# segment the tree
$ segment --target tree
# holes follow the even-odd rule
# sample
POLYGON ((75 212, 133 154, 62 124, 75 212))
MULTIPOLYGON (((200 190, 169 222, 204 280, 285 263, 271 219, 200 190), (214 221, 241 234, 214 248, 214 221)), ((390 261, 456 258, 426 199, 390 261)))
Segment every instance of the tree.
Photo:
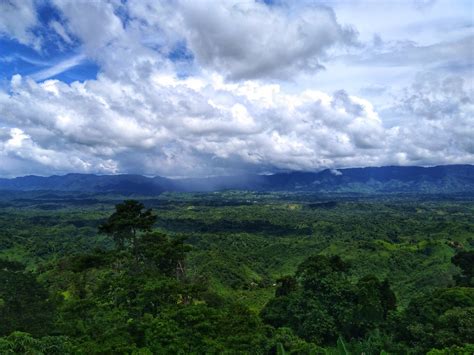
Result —
POLYGON ((167 276, 175 275, 178 279, 185 275, 185 259, 186 255, 190 250, 190 246, 184 243, 184 238, 170 238, 164 234, 156 232, 146 233, 137 238, 136 243, 136 258, 144 263, 148 267, 153 267, 167 276))
POLYGON ((292 276, 284 276, 275 281, 277 281, 278 286, 275 292, 275 296, 277 297, 289 295, 289 294, 297 289, 297 283, 296 279, 292 276))
POLYGON ((474 336, 474 289, 463 287, 454 287, 450 288, 436 290, 430 294, 423 295, 412 300, 406 309, 398 315, 394 317, 391 323, 392 332, 395 336, 395 340, 405 343, 411 349, 415 349, 420 353, 424 353, 428 351, 432 348, 444 348, 454 346, 462 346, 473 342, 474 336))
POLYGON ((380 282, 376 276, 368 275, 359 280, 356 287, 357 299, 355 309, 354 318, 352 324, 352 334, 357 335, 363 335, 368 333, 372 330, 377 328, 377 325, 383 323, 390 311, 394 311, 396 308, 396 298, 387 280, 380 282))
POLYGON ((48 298, 48 292, 42 285, 37 282, 35 275, 24 270, 24 266, 17 262, 0 260, 0 336, 9 334, 14 331, 21 331, 30 333, 34 335, 44 335, 51 329, 54 310, 53 304, 48 298))
POLYGON ((47 336, 40 338, 33 338, 30 334, 16 331, 5 337, 0 338, 0 354, 16 354, 57 355, 74 354, 74 349, 73 344, 69 338, 62 336, 47 336))
POLYGON ((137 237, 140 232, 150 232, 157 218, 153 213, 151 209, 144 210, 144 205, 134 200, 127 200, 122 203, 115 206, 116 211, 110 216, 106 222, 99 226, 99 232, 112 237, 119 249, 123 249, 128 246, 131 246, 135 250, 137 237))
POLYGON ((474 286, 474 251, 461 251, 452 257, 451 261, 454 265, 458 266, 461 270, 461 274, 456 276, 455 279, 456 283, 460 286, 465 286, 470 287, 474 286))
POLYGON ((261 313, 263 320, 274 327, 289 327, 299 336, 306 340, 322 345, 334 345, 340 335, 349 340, 354 339, 361 339, 365 337, 384 323, 389 312, 395 309, 395 297, 387 281, 381 282, 374 276, 367 276, 360 279, 358 283, 352 283, 347 275, 350 266, 337 256, 330 257, 322 255, 318 255, 307 258, 298 268, 294 278, 286 277, 278 280, 279 286, 276 290, 274 299, 270 300, 261 313))

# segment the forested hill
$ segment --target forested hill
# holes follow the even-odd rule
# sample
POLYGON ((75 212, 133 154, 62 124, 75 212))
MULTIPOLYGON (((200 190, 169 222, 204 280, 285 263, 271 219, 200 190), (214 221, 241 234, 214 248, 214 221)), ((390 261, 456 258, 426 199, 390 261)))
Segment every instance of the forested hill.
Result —
POLYGON ((271 175, 248 175, 201 178, 171 179, 160 177, 147 177, 139 175, 113 175, 69 174, 62 176, 52 176, 48 177, 32 176, 19 177, 11 179, 0 179, 0 190, 32 191, 37 190, 87 192, 107 192, 149 194, 157 194, 168 191, 176 192, 234 190, 275 191, 303 191, 326 192, 359 193, 474 193, 474 165, 448 165, 432 167, 402 167, 398 166, 355 168, 332 170, 327 169, 319 172, 297 172, 279 173, 271 175))

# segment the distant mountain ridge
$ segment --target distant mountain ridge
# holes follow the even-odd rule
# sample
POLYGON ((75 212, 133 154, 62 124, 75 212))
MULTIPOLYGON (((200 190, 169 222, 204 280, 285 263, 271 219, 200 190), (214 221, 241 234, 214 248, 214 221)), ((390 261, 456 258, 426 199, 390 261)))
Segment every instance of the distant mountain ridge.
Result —
POLYGON ((279 173, 271 175, 248 175, 199 178, 172 179, 161 177, 147 177, 139 175, 113 175, 69 174, 62 176, 55 175, 50 177, 30 176, 19 177, 11 179, 0 179, 0 190, 21 191, 36 191, 40 190, 51 191, 85 192, 106 193, 130 193, 151 195, 169 191, 174 192, 208 192, 224 190, 287 191, 303 191, 349 193, 449 193, 474 192, 474 165, 447 165, 434 167, 400 166, 370 167, 364 168, 328 169, 318 172, 297 172, 279 173))

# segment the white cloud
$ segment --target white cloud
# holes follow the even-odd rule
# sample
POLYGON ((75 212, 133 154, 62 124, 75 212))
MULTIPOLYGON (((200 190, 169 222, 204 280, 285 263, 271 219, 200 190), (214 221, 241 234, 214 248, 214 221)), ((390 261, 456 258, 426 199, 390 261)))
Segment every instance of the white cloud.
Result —
POLYGON ((80 54, 67 59, 60 62, 50 67, 37 72, 31 75, 32 78, 37 81, 41 81, 57 75, 66 71, 72 68, 81 64, 86 58, 84 55, 80 54))
POLYGON ((123 34, 123 29, 121 21, 114 13, 114 5, 106 1, 83 1, 53 0, 54 3, 66 19, 65 26, 69 32, 73 33, 83 43, 85 52, 93 56, 97 51, 101 50, 123 34))
MULTIPOLYGON (((5 108, 3 118, 10 125, 18 125, 37 147, 58 152, 68 151, 68 158, 73 157, 83 160, 84 154, 97 164, 112 160, 117 161, 119 171, 131 171, 123 157, 140 155, 144 161, 148 155, 167 163, 143 168, 146 173, 183 175, 195 173, 204 174, 210 170, 226 167, 252 166, 256 171, 262 165, 283 169, 315 169, 328 165, 337 165, 350 155, 359 154, 361 158, 374 155, 383 135, 382 123, 369 103, 359 98, 346 96, 344 104, 336 105, 337 97, 310 91, 293 94, 286 93, 279 87, 250 82, 222 86, 222 78, 216 80, 216 75, 207 78, 201 77, 198 85, 191 79, 166 78, 157 70, 145 81, 138 81, 127 85, 115 82, 103 75, 96 80, 68 85, 56 80, 48 80, 40 84, 15 76, 12 85, 13 93, 0 95, 0 105, 5 108), (260 101, 261 96, 267 96, 267 101, 260 101), (353 106, 359 107, 355 112, 353 106)), ((79 169, 93 170, 98 165, 79 169)), ((71 164, 67 159, 64 164, 71 164)))
POLYGON ((5 35, 8 37, 18 40, 20 43, 32 46, 39 50, 40 45, 40 40, 31 31, 38 23, 35 6, 33 0, 24 0, 20 2, 16 1, 0 1, 0 35, 5 35))
MULTIPOLYGON (((13 128, 9 130, 9 137, 5 140, 0 142, 0 156, 7 161, 0 171, 5 170, 7 173, 10 166, 9 162, 22 161, 27 164, 32 164, 40 167, 43 169, 49 169, 52 171, 88 171, 92 164, 78 155, 70 155, 63 151, 58 151, 51 149, 47 149, 43 148, 34 142, 29 135, 19 128, 13 128)), ((94 167, 96 171, 99 167, 94 167)), ((0 129, 4 131, 6 129, 0 129)))
POLYGON ((254 81, 225 85, 217 74, 207 77, 180 79, 155 70, 148 79, 127 84, 115 82, 104 75, 95 80, 66 84, 56 80, 49 80, 39 84, 19 77, 14 78, 12 95, 0 95, 0 106, 4 107, 4 119, 8 124, 23 127, 4 142, 3 154, 18 156, 58 170, 139 172, 149 174, 176 175, 202 175, 242 169, 260 171, 265 168, 308 170, 330 167, 398 164, 423 164, 473 161, 472 140, 472 96, 458 79, 450 78, 428 84, 422 80, 407 91, 392 108, 405 117, 398 126, 386 129, 370 102, 342 91, 330 95, 315 91, 289 93, 277 84, 267 85, 254 81), (441 106, 444 114, 438 115, 441 106))
POLYGON ((128 49, 144 51, 144 47, 152 48, 164 55, 171 53, 179 46, 186 46, 193 55, 198 65, 212 71, 218 71, 226 77, 234 79, 267 77, 276 78, 295 76, 301 71, 318 72, 321 68, 321 62, 327 50, 336 45, 343 46, 352 45, 357 35, 352 28, 344 26, 337 22, 335 14, 329 7, 315 6, 302 7, 298 6, 278 7, 270 7, 260 2, 204 1, 186 1, 170 2, 164 1, 132 0, 123 5, 113 1, 93 2, 54 1, 66 18, 66 28, 83 42, 85 53, 91 56, 101 57, 103 48, 123 50, 125 45, 128 49), (126 28, 117 14, 119 8, 128 13, 126 28))
POLYGON ((50 27, 60 36, 62 40, 68 44, 72 44, 73 42, 73 40, 69 35, 63 26, 57 21, 52 20, 49 24, 50 27))
MULTIPOLYGON (((354 32, 341 24, 351 22, 346 10, 340 18, 328 7, 315 6, 312 2, 267 6, 260 2, 127 1, 55 1, 62 18, 48 26, 68 44, 79 40, 81 53, 31 76, 13 76, 7 90, 0 92, 0 139, 1 175, 76 171, 113 173, 127 172, 175 176, 225 174, 246 171, 262 172, 283 169, 308 170, 370 165, 472 163, 474 151, 472 74, 445 66, 433 76, 433 70, 456 59, 457 52, 466 55, 469 40, 464 33, 438 41, 414 43, 393 37, 395 24, 391 19, 385 28, 378 17, 375 21, 390 34, 387 40, 384 32, 374 42, 363 27, 362 39, 371 39, 349 50, 350 56, 340 55, 354 42, 354 32), (86 60, 93 59, 101 67, 97 78, 69 84, 56 80, 46 80, 86 60), (173 61, 168 56, 178 49, 192 53, 192 57, 173 61), (414 75, 422 69, 430 72, 414 80, 414 75), (323 61, 327 68, 326 72, 318 72, 323 61)), ((422 9, 427 16, 440 5, 435 3, 422 9)), ((421 10, 409 6, 419 16, 421 10)))
POLYGON ((405 90, 393 108, 393 110, 399 117, 400 135, 408 157, 414 161, 418 160, 435 162, 441 160, 445 162, 474 162, 474 92, 471 85, 467 85, 464 79, 458 76, 444 76, 431 72, 420 74, 413 85, 405 90))
POLYGON ((183 1, 179 8, 182 24, 181 29, 188 45, 201 65, 219 71, 232 79, 271 77, 287 77, 296 75, 301 71, 317 71, 321 69, 321 61, 327 49, 337 44, 344 45, 350 44, 355 38, 355 33, 349 28, 344 28, 338 23, 331 8, 314 6, 302 7, 271 7, 259 2, 232 3, 234 2, 183 1))

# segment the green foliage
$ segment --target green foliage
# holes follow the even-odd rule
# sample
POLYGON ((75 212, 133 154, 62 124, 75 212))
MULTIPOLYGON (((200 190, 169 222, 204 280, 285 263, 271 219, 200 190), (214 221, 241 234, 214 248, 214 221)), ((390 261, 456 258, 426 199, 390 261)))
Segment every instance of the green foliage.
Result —
POLYGON ((33 338, 30 334, 21 332, 14 332, 8 336, 0 338, 0 353, 5 355, 10 354, 53 355, 62 355, 73 354, 75 349, 73 343, 67 337, 61 336, 47 336, 40 338, 33 338))
POLYGON ((337 341, 337 349, 340 355, 348 355, 350 354, 342 337, 339 337, 337 341))
POLYGON ((369 275, 360 279, 356 285, 357 293, 356 307, 354 313, 353 332, 360 335, 367 334, 372 330, 385 321, 390 312, 396 310, 396 297, 391 288, 387 280, 380 282, 374 275, 369 275))
POLYGON ((190 246, 184 243, 184 238, 178 238, 170 239, 164 234, 155 232, 153 233, 147 233, 137 237, 136 246, 134 249, 135 258, 147 267, 156 269, 160 272, 167 275, 175 275, 178 277, 185 273, 185 255, 191 250, 190 246))
POLYGON ((427 351, 427 355, 460 355, 473 354, 474 352, 474 344, 468 344, 464 346, 453 346, 448 348, 442 349, 433 349, 428 352, 427 351))
POLYGON ((461 251, 451 258, 452 263, 457 266, 461 269, 461 274, 455 276, 456 283, 461 286, 470 286, 470 287, 474 286, 474 251, 461 251))
POLYGON ((14 331, 28 332, 37 335, 43 335, 51 330, 53 317, 54 307, 53 303, 48 298, 48 293, 44 286, 38 283, 35 275, 24 270, 24 266, 17 262, 13 262, 0 259, 0 336, 7 335, 14 331))
POLYGON ((281 343, 277 343, 277 355, 286 355, 286 352, 282 344, 281 343))
POLYGON ((452 346, 462 346, 473 341, 474 337, 474 288, 452 287, 454 288, 442 289, 438 290, 430 294, 424 295, 414 299, 405 310, 393 317, 391 327, 392 331, 396 336, 396 340, 401 341, 411 348, 426 352, 432 348, 446 348, 452 346))
POLYGON ((473 321, 472 286, 472 249, 474 245, 473 203, 467 196, 327 196, 298 193, 228 192, 208 194, 169 194, 122 202, 122 196, 49 194, 40 192, 7 194, 0 196, 0 282, 0 330, 0 352, 48 353, 47 344, 56 344, 59 353, 119 353, 142 354, 165 353, 239 353, 274 354, 280 351, 290 354, 379 354, 383 351, 390 353, 471 353, 473 321), (344 349, 338 348, 338 337, 344 338, 344 349), (106 234, 96 234, 98 226, 106 234))
POLYGON ((266 351, 268 340, 266 334, 266 329, 256 315, 239 305, 229 305, 218 309, 209 307, 203 304, 177 308, 175 312, 169 314, 169 319, 154 318, 146 328, 147 347, 154 353, 187 353, 191 352, 202 353, 262 353, 266 351))
POLYGON ((127 200, 122 203, 116 205, 114 213, 108 218, 106 222, 99 226, 99 232, 106 234, 114 239, 116 245, 119 249, 123 249, 126 245, 130 245, 134 248, 136 248, 136 240, 139 232, 146 232, 150 231, 156 220, 156 216, 152 214, 152 209, 144 210, 144 205, 134 200, 127 200))
POLYGON ((289 327, 294 330, 296 334, 307 340, 317 344, 334 345, 341 334, 348 339, 365 337, 369 332, 375 329, 384 322, 389 312, 395 309, 395 297, 387 282, 381 283, 375 276, 368 276, 361 279, 355 284, 350 281, 347 276, 350 267, 337 256, 329 257, 322 255, 310 257, 299 266, 294 277, 299 285, 294 285, 291 277, 282 279, 276 291, 276 297, 267 304, 261 314, 263 320, 275 327, 289 327))
POLYGON ((272 335, 272 343, 274 344, 270 349, 276 352, 280 351, 280 352, 284 351, 285 354, 316 354, 323 350, 314 344, 307 342, 300 338, 296 336, 290 328, 280 327, 275 330, 272 335))

